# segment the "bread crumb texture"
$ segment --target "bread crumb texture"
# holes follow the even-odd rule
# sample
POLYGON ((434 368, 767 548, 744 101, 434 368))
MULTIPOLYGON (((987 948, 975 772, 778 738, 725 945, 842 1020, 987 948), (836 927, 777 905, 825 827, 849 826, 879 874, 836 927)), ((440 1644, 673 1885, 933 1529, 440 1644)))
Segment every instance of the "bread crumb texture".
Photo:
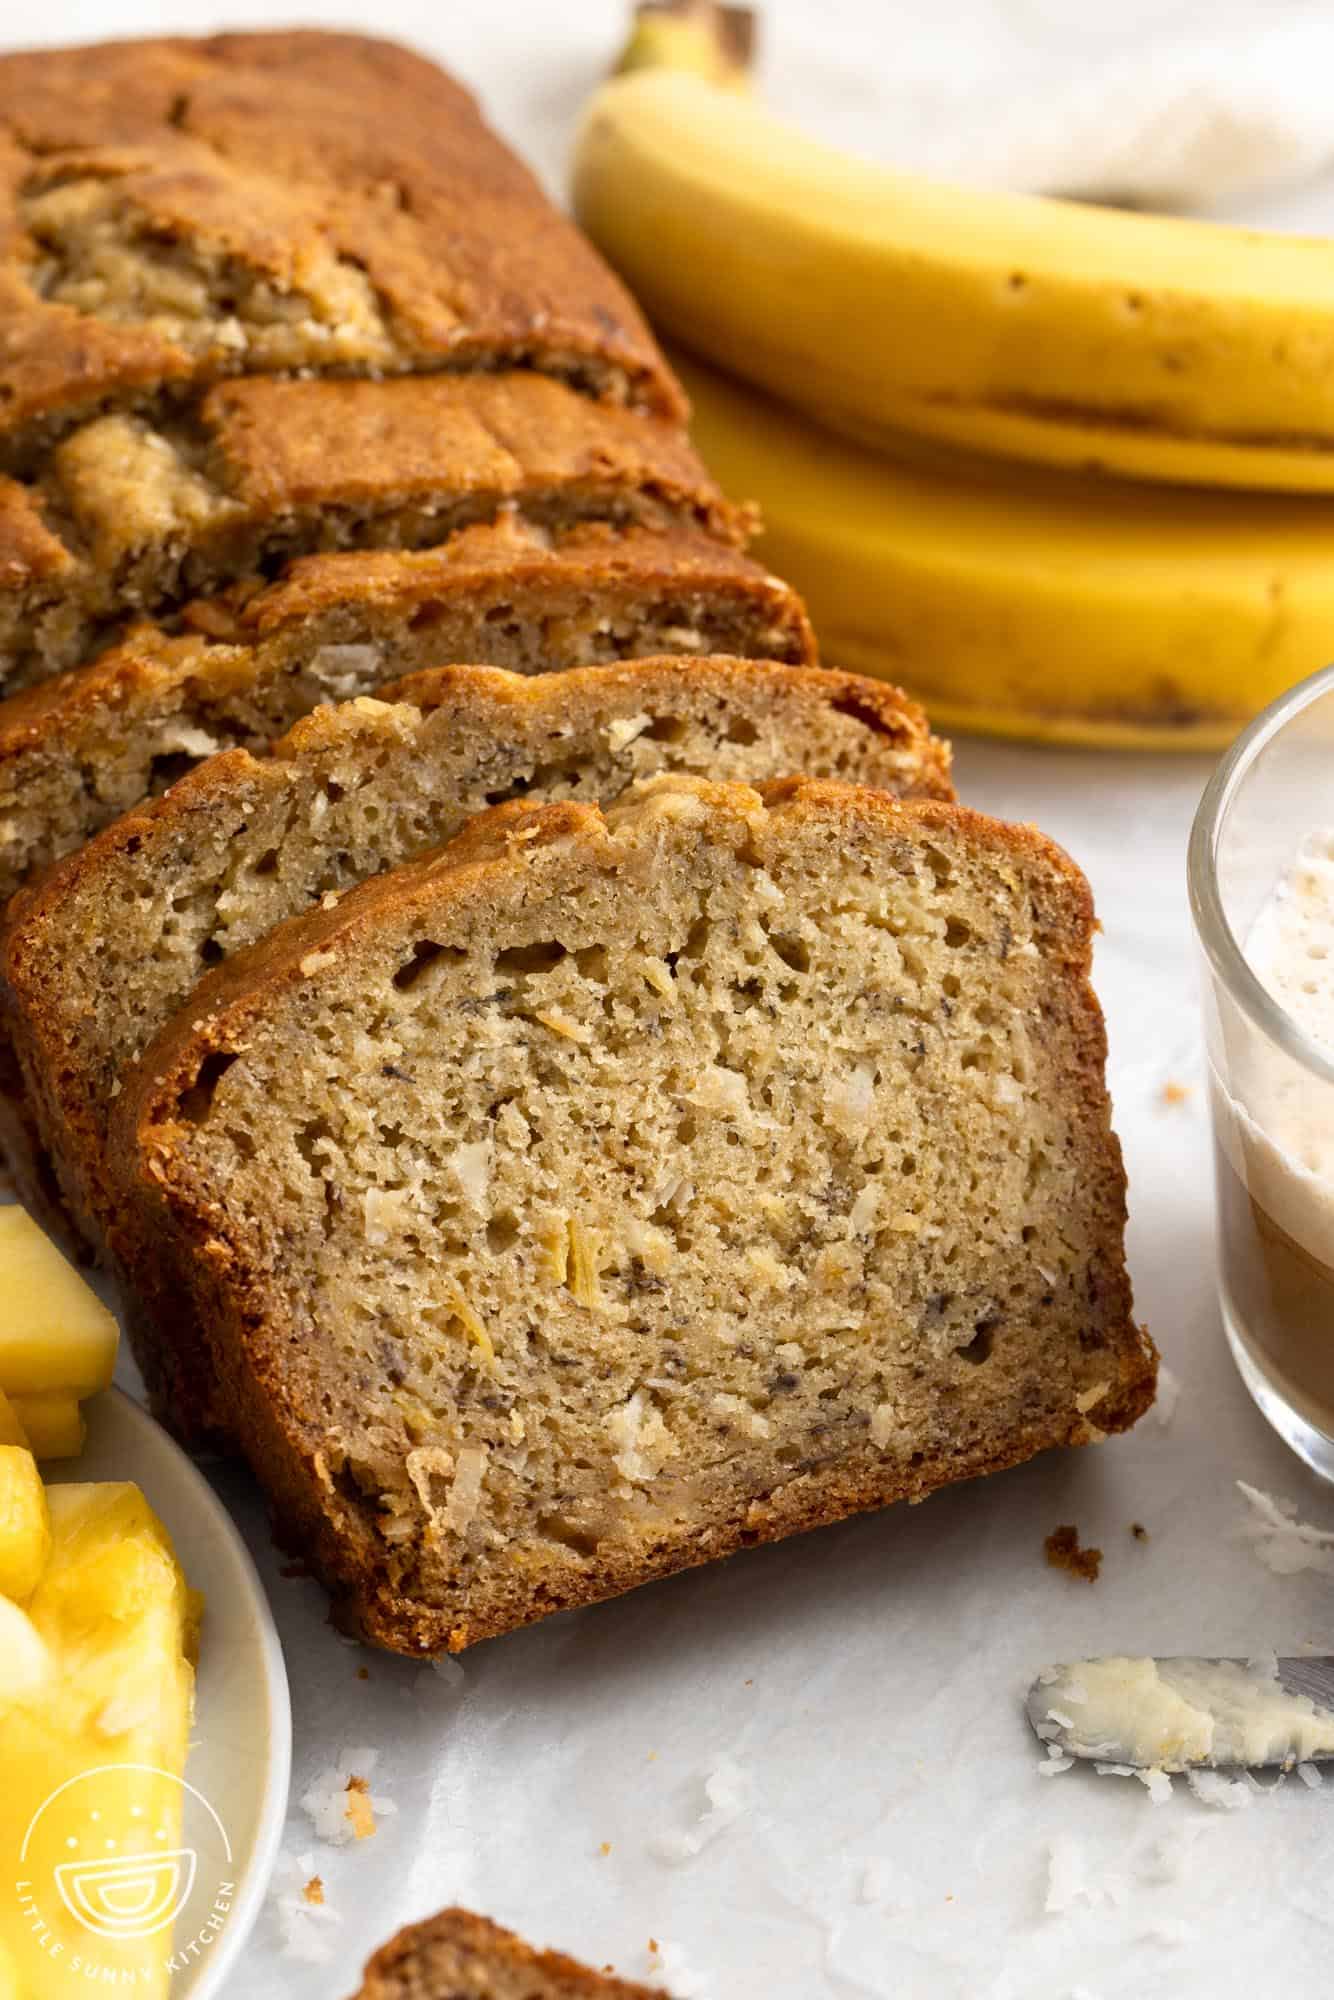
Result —
POLYGON ((615 808, 508 806, 477 819, 446 852, 363 886, 223 967, 159 1044, 117 1114, 142 1159, 159 1224, 189 1242, 239 1430, 363 1630, 405 1649, 439 1650, 694 1561, 1087 1436, 1090 1403, 1104 1429, 1132 1422, 1152 1393, 1152 1350, 1131 1324, 1121 1245, 1125 1189, 1102 1081, 1102 1023, 1086 979, 1091 916, 1083 878, 1042 838, 945 805, 905 805, 842 785, 795 782, 753 790, 666 777, 615 808))

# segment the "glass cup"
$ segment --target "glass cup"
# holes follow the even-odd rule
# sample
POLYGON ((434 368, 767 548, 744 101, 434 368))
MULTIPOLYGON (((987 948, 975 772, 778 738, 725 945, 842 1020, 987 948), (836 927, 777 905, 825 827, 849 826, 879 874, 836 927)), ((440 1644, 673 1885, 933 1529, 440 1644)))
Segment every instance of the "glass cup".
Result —
POLYGON ((1334 1481, 1334 666, 1289 689, 1248 727, 1221 763, 1201 801, 1190 839, 1188 873, 1193 918, 1204 961, 1204 1007, 1218 1204, 1220 1295, 1226 1334, 1243 1380, 1270 1423, 1309 1466, 1334 1481), (1329 1043, 1315 1036, 1328 1023, 1329 1043))

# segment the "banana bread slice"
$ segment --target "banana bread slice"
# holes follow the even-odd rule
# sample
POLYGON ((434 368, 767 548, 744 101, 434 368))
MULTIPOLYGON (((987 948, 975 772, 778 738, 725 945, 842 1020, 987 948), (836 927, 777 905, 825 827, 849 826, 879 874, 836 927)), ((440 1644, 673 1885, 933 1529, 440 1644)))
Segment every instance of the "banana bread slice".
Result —
POLYGON ((736 550, 692 530, 667 533, 587 524, 556 535, 510 515, 496 523, 462 529, 437 550, 349 553, 303 559, 277 585, 189 606, 184 635, 145 625, 92 662, 0 701, 0 898, 214 751, 240 744, 257 750, 319 704, 375 692, 387 681, 445 660, 493 664, 532 674, 638 655, 727 654, 792 663, 814 662, 815 640, 797 594, 736 550))
POLYGON ((682 419, 685 401, 630 297, 578 230, 549 203, 529 172, 485 125, 470 94, 425 59, 387 41, 338 33, 282 32, 120 42, 0 56, 0 308, 6 393, 0 406, 0 461, 20 473, 69 425, 115 408, 160 414, 217 377, 273 371, 372 375, 519 366, 546 372, 589 393, 682 419))
POLYGON ((661 1990, 628 1983, 551 1951, 535 1951, 510 1931, 464 1909, 452 1908, 404 1929, 376 1952, 365 1968, 363 1983, 352 2000, 669 2000, 661 1990))
POLYGON ((701 529, 739 546, 749 529, 748 513, 727 503, 679 429, 643 412, 597 403, 538 373, 508 372, 382 381, 251 378, 216 385, 192 411, 153 420, 120 411, 91 420, 60 441, 32 483, 0 478, 0 688, 25 686, 84 659, 134 616, 162 619, 193 597, 243 579, 273 577, 294 557, 343 548, 420 549, 441 543, 456 529, 511 508, 531 523, 558 530, 586 520, 701 529))
MULTIPOLYGON (((472 666, 428 671, 384 690, 388 698, 316 710, 262 758, 238 748, 212 757, 152 804, 119 820, 12 904, 2 950, 10 1019, 31 1089, 22 1098, 37 1126, 11 1167, 31 1204, 48 1212, 56 1175, 86 1240, 110 1239, 141 1303, 163 1292, 160 1257, 151 1242, 142 1255, 121 1221, 106 1154, 106 1121, 123 1076, 210 965, 261 937, 271 925, 455 834, 470 814, 512 795, 612 797, 636 780, 673 770, 757 779, 805 768, 922 796, 951 796, 947 754, 913 704, 889 686, 827 671, 724 659, 658 659, 528 678, 472 666)), ((203 1391, 171 1386, 175 1356, 192 1346, 170 1296, 155 1339, 153 1313, 136 1317, 136 1343, 145 1372, 180 1431, 192 1433, 203 1391)))
POLYGON ((737 1549, 1127 1427, 1152 1400, 1153 1348, 1133 1324, 1123 1255, 1124 1177, 1103 1081, 1105 1032, 1089 981, 1092 899, 1078 870, 1034 829, 829 782, 790 780, 757 790, 681 777, 656 779, 614 808, 516 802, 476 818, 452 844, 285 925, 211 974, 123 1085, 110 1146, 193 1294, 233 1425, 293 1544, 324 1574, 351 1629, 404 1653, 453 1649, 737 1549))

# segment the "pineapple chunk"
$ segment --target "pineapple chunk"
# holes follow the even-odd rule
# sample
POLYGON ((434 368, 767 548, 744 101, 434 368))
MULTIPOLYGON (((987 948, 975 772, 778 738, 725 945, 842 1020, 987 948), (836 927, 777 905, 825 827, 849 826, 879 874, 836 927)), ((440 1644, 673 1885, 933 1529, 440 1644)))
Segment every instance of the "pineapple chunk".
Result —
POLYGON ((0 1657, 5 1661, 4 1672, 6 1696, 11 1699, 29 1698, 53 1679, 53 1664, 50 1652, 27 1612, 7 1598, 0 1597, 0 1657))
POLYGON ((115 1319, 22 1207, 0 1207, 0 1273, 4 1279, 0 1302, 0 1387, 10 1396, 60 1390, 83 1396, 109 1386, 114 1366, 118 1336, 115 1319))
POLYGON ((31 1445, 15 1406, 0 1388, 0 1445, 20 1446, 31 1450, 31 1445))
POLYGON ((30 1450, 40 1460, 76 1458, 81 1453, 87 1434, 87 1427, 77 1397, 71 1392, 54 1390, 14 1398, 11 1406, 30 1450))
MULTIPOLYGON (((58 1868, 103 1862, 114 1840, 117 1859, 143 1857, 148 1876, 182 1847, 182 1792, 172 1775, 184 1771, 193 1684, 187 1649, 195 1611, 166 1533, 133 1484, 58 1485, 49 1490, 52 1554, 27 1610, 32 1633, 50 1661, 48 1677, 17 1689, 8 1674, 0 1677, 0 1879, 29 1881, 40 1908, 44 1934, 14 1925, 7 1931, 19 1993, 49 1992, 53 1946, 59 1946, 69 1965, 89 1956, 89 1934, 52 1887, 58 1868)), ((159 1929, 152 1935, 97 1936, 96 1953, 103 1982, 132 1988, 144 2000, 165 2000, 169 1986, 170 1934, 159 1929)), ((0 1657, 11 1658, 7 1635, 0 1629, 0 1657)))
POLYGON ((52 1535, 47 1499, 34 1456, 24 1446, 0 1445, 0 1596, 23 1601, 32 1595, 45 1571, 51 1549, 52 1535))

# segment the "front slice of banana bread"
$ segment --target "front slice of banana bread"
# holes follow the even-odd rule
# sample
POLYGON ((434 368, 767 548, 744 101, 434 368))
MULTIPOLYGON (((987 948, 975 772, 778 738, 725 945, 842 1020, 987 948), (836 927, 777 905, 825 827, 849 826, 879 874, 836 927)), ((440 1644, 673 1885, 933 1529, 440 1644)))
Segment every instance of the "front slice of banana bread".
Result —
POLYGON ((1086 882, 1036 831, 840 784, 791 779, 762 789, 659 777, 613 808, 513 803, 476 818, 450 846, 281 927, 213 973, 125 1081, 113 1119, 112 1156, 191 1291, 232 1425, 293 1543, 323 1573, 352 1629, 396 1651, 453 1649, 702 1561, 1130 1425, 1153 1396, 1153 1348, 1133 1324, 1123 1254, 1124 1178, 1103 1083, 1104 1031, 1088 978, 1093 914, 1086 882))
POLYGON ((468 1911, 452 1907, 427 1920, 406 1927, 376 1952, 365 1968, 363 1983, 352 2000, 669 2000, 660 1990, 631 1984, 578 1963, 560 1953, 534 1950, 513 1933, 468 1911))

